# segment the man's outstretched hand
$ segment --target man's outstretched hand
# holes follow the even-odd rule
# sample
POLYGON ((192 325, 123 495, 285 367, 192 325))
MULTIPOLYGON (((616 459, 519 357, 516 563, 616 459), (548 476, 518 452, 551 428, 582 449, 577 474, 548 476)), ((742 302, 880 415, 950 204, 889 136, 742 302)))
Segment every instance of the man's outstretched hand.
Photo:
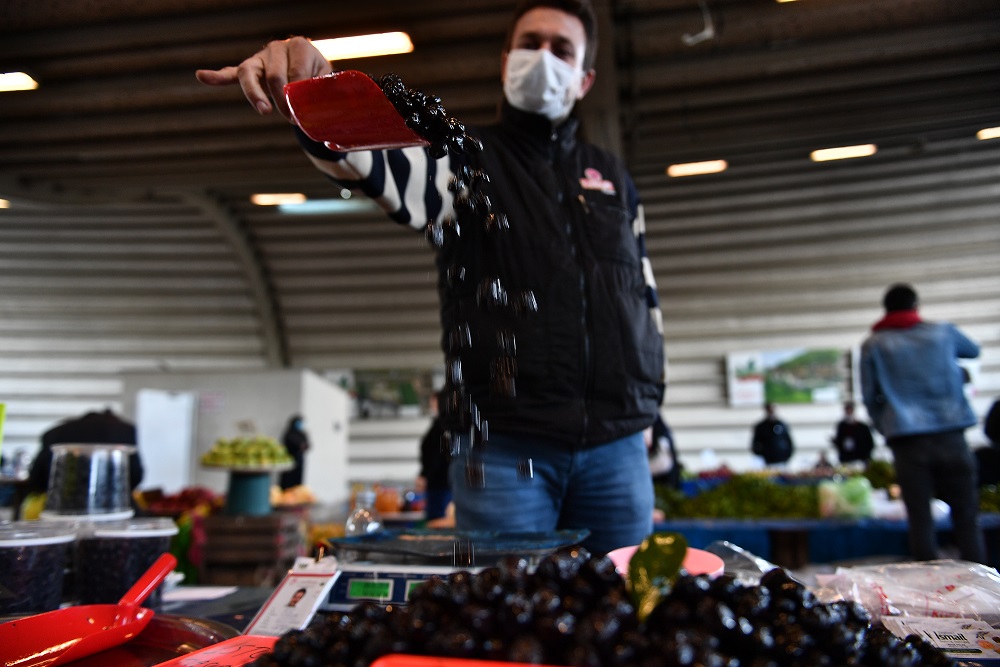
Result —
POLYGON ((265 47, 236 66, 230 66, 215 70, 201 69, 196 71, 196 77, 203 84, 217 86, 239 84, 250 105, 261 114, 269 114, 275 109, 291 122, 291 113, 285 101, 283 89, 287 83, 332 73, 333 68, 323 55, 305 37, 293 37, 286 40, 269 42, 265 47))

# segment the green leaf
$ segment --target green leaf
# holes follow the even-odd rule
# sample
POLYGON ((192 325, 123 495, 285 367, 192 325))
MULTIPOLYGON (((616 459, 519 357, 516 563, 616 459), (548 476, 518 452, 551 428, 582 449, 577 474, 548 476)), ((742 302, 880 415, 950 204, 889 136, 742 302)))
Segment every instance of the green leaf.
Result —
POLYGON ((644 619, 652 610, 681 569, 688 547, 686 540, 680 533, 665 532, 651 534, 644 540, 630 560, 628 576, 629 590, 639 618, 644 619))

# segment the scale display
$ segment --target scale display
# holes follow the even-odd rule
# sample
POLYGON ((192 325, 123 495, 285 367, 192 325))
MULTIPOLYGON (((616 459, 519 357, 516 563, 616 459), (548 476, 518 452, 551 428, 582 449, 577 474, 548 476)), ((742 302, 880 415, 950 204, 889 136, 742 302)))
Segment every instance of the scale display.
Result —
POLYGON ((482 568, 457 568, 442 566, 401 565, 351 563, 343 566, 326 599, 319 607, 319 611, 348 611, 361 602, 372 601, 382 604, 405 604, 410 598, 414 589, 433 576, 446 577, 452 573, 461 570, 474 572, 482 568))

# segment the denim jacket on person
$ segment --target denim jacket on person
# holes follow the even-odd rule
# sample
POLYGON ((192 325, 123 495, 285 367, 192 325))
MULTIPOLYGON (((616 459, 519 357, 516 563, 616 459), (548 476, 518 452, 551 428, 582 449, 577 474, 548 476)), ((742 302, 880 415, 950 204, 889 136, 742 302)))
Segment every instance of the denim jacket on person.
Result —
POLYGON ((949 323, 920 322, 908 328, 885 328, 874 331, 862 346, 860 368, 863 399, 873 424, 888 439, 904 436, 930 434, 964 429, 976 424, 978 420, 963 392, 964 377, 956 359, 979 357, 980 347, 949 323))

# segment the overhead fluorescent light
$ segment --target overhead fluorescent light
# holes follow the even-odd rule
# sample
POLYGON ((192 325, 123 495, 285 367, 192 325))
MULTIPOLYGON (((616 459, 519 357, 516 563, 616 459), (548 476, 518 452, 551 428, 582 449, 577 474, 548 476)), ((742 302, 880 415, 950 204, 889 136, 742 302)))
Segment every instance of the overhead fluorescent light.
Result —
POLYGON ((679 177, 717 173, 724 171, 728 168, 728 163, 724 160, 709 161, 675 164, 668 167, 666 171, 667 175, 671 177, 679 177))
POLYGON ((310 200, 300 203, 280 204, 278 208, 280 212, 285 214, 302 215, 337 214, 375 211, 379 208, 372 200, 365 197, 347 199, 343 198, 337 199, 322 199, 310 200))
POLYGON ((0 73, 0 92, 31 90, 38 88, 38 83, 30 76, 23 72, 10 72, 6 73, 0 73))
POLYGON ((390 32, 384 33, 355 36, 321 40, 313 40, 312 44, 321 52, 326 59, 332 61, 412 52, 414 48, 408 34, 404 32, 390 32))
POLYGON ((985 128, 978 131, 976 135, 979 140, 983 140, 1000 138, 1000 127, 994 127, 990 128, 985 128))
POLYGON ((258 193, 253 195, 249 198, 253 204, 261 206, 276 206, 284 204, 292 204, 306 202, 306 196, 301 193, 258 193))
POLYGON ((308 199, 303 193, 261 193, 255 194, 250 197, 251 202, 260 206, 276 206, 281 213, 292 214, 324 214, 369 211, 375 211, 379 209, 372 199, 364 197, 353 198, 351 191, 345 188, 340 191, 340 198, 322 199, 308 199))
POLYGON ((865 144, 863 145, 857 145, 815 150, 810 154, 810 158, 816 162, 855 158, 870 156, 876 153, 877 147, 873 144, 865 144))
POLYGON ((10 202, 9 200, 0 198, 0 209, 5 209, 10 207, 10 202))

